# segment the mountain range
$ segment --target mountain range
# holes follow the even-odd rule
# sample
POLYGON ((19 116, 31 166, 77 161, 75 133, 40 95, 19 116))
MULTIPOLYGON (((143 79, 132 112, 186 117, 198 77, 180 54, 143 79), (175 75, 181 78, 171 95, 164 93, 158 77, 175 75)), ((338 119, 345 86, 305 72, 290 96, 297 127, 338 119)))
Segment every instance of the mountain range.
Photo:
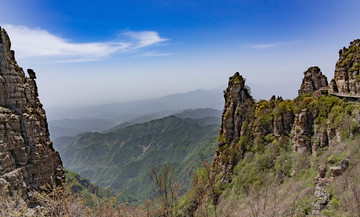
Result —
POLYGON ((213 89, 211 90, 197 90, 189 92, 170 95, 158 98, 137 101, 125 103, 105 104, 82 107, 51 107, 47 109, 47 114, 49 121, 50 136, 52 140, 62 136, 74 136, 80 133, 89 132, 101 132, 121 124, 127 125, 135 123, 141 123, 175 114, 187 109, 209 108, 221 110, 223 105, 222 90, 218 89, 213 89))
POLYGON ((182 187, 181 192, 185 192, 189 188, 193 170, 199 166, 204 161, 209 161, 214 152, 217 141, 217 136, 221 119, 221 111, 212 109, 192 109, 170 116, 143 123, 134 124, 127 126, 119 125, 103 133, 83 133, 73 137, 60 137, 54 141, 54 146, 59 152, 65 167, 80 174, 81 176, 89 179, 96 184, 103 187, 110 186, 115 190, 121 190, 125 192, 140 201, 140 200, 151 196, 154 189, 151 181, 149 178, 150 167, 159 167, 167 163, 176 169, 175 177, 180 181, 182 187))

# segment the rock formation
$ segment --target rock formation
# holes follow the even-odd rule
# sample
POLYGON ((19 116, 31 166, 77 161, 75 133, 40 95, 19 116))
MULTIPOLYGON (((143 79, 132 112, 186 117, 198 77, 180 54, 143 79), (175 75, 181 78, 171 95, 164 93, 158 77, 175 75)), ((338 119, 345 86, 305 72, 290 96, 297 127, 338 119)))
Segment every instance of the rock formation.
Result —
POLYGON ((237 72, 233 77, 230 77, 228 87, 224 93, 225 103, 224 109, 222 117, 222 123, 220 131, 220 135, 223 135, 227 141, 232 141, 232 145, 239 139, 242 134, 241 130, 243 123, 253 112, 254 100, 250 95, 248 87, 245 86, 245 81, 243 77, 237 72))
POLYGON ((313 204, 312 207, 312 215, 319 215, 321 214, 321 210, 329 206, 330 202, 330 195, 327 191, 327 185, 333 182, 335 178, 341 175, 347 169, 349 165, 348 158, 344 158, 339 164, 339 165, 332 167, 330 167, 331 172, 330 176, 326 177, 327 170, 327 166, 323 165, 318 166, 318 174, 314 179, 315 189, 314 196, 316 199, 313 204))
POLYGON ((301 85, 300 89, 298 90, 298 94, 300 95, 313 92, 320 89, 320 88, 328 86, 328 82, 326 76, 322 74, 322 73, 319 67, 315 66, 314 67, 310 67, 307 71, 304 72, 304 78, 301 85))
POLYGON ((311 146, 311 141, 310 139, 313 133, 312 131, 313 119, 311 112, 310 114, 306 109, 302 109, 300 113, 295 115, 295 119, 293 127, 291 140, 293 144, 294 150, 294 151, 299 152, 305 152, 309 150, 311 150, 312 144, 311 146))
POLYGON ((31 193, 46 184, 54 184, 61 185, 64 180, 64 173, 61 160, 58 152, 53 149, 52 143, 49 138, 48 126, 44 109, 39 100, 34 71, 30 69, 28 71, 29 77, 26 77, 22 68, 18 66, 15 57, 14 51, 10 50, 11 44, 10 40, 5 30, 0 28, 0 187, 8 186, 10 194, 14 191, 20 192, 27 201, 31 203, 35 201, 31 193))
MULTIPOLYGON (((240 137, 246 134, 246 130, 243 126, 245 122, 247 123, 253 117, 254 113, 254 106, 255 102, 251 96, 249 92, 249 88, 245 85, 245 81, 243 77, 237 72, 235 75, 229 78, 228 88, 224 92, 225 104, 222 116, 222 122, 220 132, 220 139, 218 147, 214 161, 214 164, 218 164, 221 168, 224 174, 228 174, 232 171, 233 167, 236 163, 236 157, 232 158, 229 160, 224 160, 229 153, 223 153, 220 151, 223 146, 229 143, 231 147, 236 149, 240 149, 240 147, 236 147, 237 141, 238 143, 240 137)), ((229 177, 225 175, 223 180, 228 181, 229 177)))
POLYGON ((346 94, 351 95, 360 95, 360 39, 351 42, 349 48, 344 48, 339 51, 339 59, 336 64, 335 71, 335 76, 331 83, 331 89, 333 92, 346 95, 346 94))
POLYGON ((220 171, 223 175, 223 182, 231 182, 229 175, 232 171, 238 160, 242 159, 247 151, 255 149, 261 149, 260 147, 266 141, 263 141, 266 135, 274 136, 274 138, 279 138, 284 136, 290 134, 294 120, 294 112, 286 108, 287 102, 280 97, 273 96, 270 101, 264 101, 264 105, 260 102, 256 104, 250 93, 249 89, 245 84, 245 80, 238 72, 229 78, 228 88, 224 92, 225 104, 222 117, 222 124, 220 130, 219 142, 213 162, 213 165, 217 165, 220 171), (273 112, 277 113, 270 119, 266 120, 262 119, 267 115, 273 112))
MULTIPOLYGON (((230 191, 248 196, 252 186, 257 191, 264 187, 267 195, 267 180, 278 182, 286 181, 284 177, 291 179, 298 176, 305 180, 310 174, 303 171, 311 172, 315 163, 320 159, 324 165, 318 168, 318 175, 314 180, 314 185, 312 189, 306 188, 301 194, 316 198, 310 210, 306 210, 300 205, 300 213, 317 215, 322 214, 322 209, 331 207, 331 196, 327 190, 327 185, 343 174, 351 162, 346 158, 335 166, 335 162, 324 162, 324 153, 336 153, 339 147, 345 148, 348 140, 355 139, 360 133, 360 108, 358 102, 360 98, 360 40, 354 40, 349 48, 345 48, 340 51, 340 58, 336 65, 335 76, 331 81, 329 86, 326 78, 318 67, 311 67, 305 72, 301 87, 298 92, 299 96, 292 100, 284 100, 280 97, 272 96, 270 100, 264 100, 254 101, 245 85, 245 79, 238 73, 229 78, 228 88, 224 92, 225 104, 223 112, 218 146, 212 164, 212 175, 219 189, 227 196, 230 191)), ((280 216, 296 215, 296 206, 293 210, 284 211, 280 216)), ((189 207, 195 211, 200 202, 195 198, 189 207)), ((222 193, 218 193, 213 203, 220 197, 222 193)), ((243 204, 242 208, 246 208, 248 204, 243 204)), ((298 200, 296 195, 293 200, 298 200)), ((256 195, 250 198, 250 202, 256 195)))

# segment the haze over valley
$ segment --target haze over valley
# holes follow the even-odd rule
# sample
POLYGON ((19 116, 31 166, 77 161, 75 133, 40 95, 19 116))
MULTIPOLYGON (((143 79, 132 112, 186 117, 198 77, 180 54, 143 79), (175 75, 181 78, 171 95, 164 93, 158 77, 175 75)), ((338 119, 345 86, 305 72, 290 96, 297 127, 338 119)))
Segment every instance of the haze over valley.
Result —
POLYGON ((260 0, 191 1, 185 0, 166 1, 156 0, 147 1, 111 0, 48 1, 4 0, 0 2, 0 216, 103 216, 143 217, 318 216, 360 216, 360 27, 360 0, 341 1, 331 0, 306 1, 298 0, 266 1, 260 0))

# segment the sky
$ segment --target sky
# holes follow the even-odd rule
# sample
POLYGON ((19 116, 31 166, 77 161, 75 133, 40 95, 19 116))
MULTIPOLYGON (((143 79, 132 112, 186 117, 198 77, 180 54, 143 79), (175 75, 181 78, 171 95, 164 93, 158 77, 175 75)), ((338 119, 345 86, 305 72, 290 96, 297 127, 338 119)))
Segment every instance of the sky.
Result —
POLYGON ((289 98, 295 98, 305 70, 311 66, 319 66, 330 81, 333 76, 335 64, 338 58, 338 51, 355 39, 360 38, 360 0, 354 0, 235 0, 209 0, 205 1, 187 0, 142 0, 109 0, 105 1, 95 0, 0 0, 0 26, 6 30, 10 36, 18 64, 25 69, 32 68, 36 72, 40 98, 45 107, 92 105, 99 104, 131 101, 162 96, 199 89, 225 89, 230 76, 238 71, 246 78, 247 82, 256 98, 269 98, 274 94, 289 98))

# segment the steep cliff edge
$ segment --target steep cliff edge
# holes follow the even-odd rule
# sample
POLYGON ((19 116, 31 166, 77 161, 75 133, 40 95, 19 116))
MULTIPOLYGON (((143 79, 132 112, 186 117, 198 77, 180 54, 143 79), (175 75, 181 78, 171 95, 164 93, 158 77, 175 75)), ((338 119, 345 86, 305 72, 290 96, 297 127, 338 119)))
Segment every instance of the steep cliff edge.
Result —
MULTIPOLYGON (((360 40, 355 40, 349 47, 340 51, 340 58, 336 64, 335 77, 328 87, 327 78, 322 73, 319 67, 311 67, 305 71, 303 80, 298 92, 299 96, 292 100, 284 100, 280 97, 273 96, 270 100, 261 100, 257 102, 253 100, 242 76, 238 73, 229 78, 229 86, 224 92, 225 103, 217 147, 212 165, 207 168, 201 168, 195 175, 193 188, 189 192, 183 206, 183 212, 188 216, 201 216, 207 213, 209 209, 218 212, 219 216, 225 215, 236 216, 296 216, 317 215, 332 212, 346 214, 350 202, 346 202, 343 198, 348 200, 349 189, 333 190, 343 188, 339 180, 352 177, 348 171, 360 170, 360 150, 359 146, 360 136, 360 104, 353 95, 358 94, 357 89, 360 84, 356 79, 360 76, 357 64, 359 60, 360 40), (337 94, 333 91, 338 88, 337 94)), ((356 175, 354 180, 360 180, 360 176, 356 175)), ((351 195, 360 194, 360 191, 351 195)))
POLYGON ((220 130, 219 142, 214 159, 214 164, 220 166, 222 171, 224 174, 223 181, 229 182, 229 175, 231 172, 238 159, 244 151, 245 147, 238 143, 239 139, 246 137, 247 132, 251 127, 251 118, 254 112, 254 106, 255 102, 253 98, 251 97, 249 88, 245 84, 244 78, 237 72, 234 76, 229 78, 228 88, 224 92, 225 104, 222 116, 222 122, 220 130), (236 155, 232 155, 236 152, 236 155))
POLYGON ((331 91, 337 93, 342 94, 355 95, 360 96, 360 38, 350 43, 350 46, 347 48, 345 47, 339 51, 339 59, 336 64, 335 70, 335 74, 334 78, 331 82, 331 91))
POLYGON ((8 186, 10 194, 14 191, 19 191, 30 204, 34 200, 32 192, 39 189, 43 185, 52 183, 52 181, 58 185, 62 184, 64 180, 64 173, 61 160, 58 152, 53 149, 52 143, 49 138, 49 132, 45 112, 42 105, 39 100, 37 88, 35 80, 36 78, 34 71, 30 69, 27 70, 29 77, 26 77, 22 68, 18 66, 15 57, 14 51, 11 50, 11 42, 5 30, 0 28, 0 187, 8 186))

